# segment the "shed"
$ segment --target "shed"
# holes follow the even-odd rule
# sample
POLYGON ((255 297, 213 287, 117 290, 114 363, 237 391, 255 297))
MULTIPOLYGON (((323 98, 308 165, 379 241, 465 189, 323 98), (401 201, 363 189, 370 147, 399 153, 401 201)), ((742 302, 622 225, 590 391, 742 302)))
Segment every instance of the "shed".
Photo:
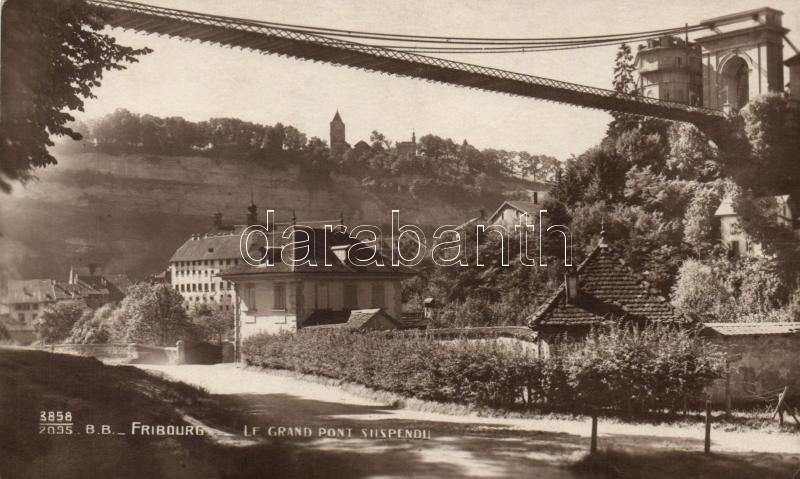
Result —
POLYGON ((711 400, 716 403, 724 403, 728 408, 732 405, 759 402, 769 397, 771 393, 788 387, 788 397, 800 397, 800 322, 726 323, 709 323, 702 323, 700 334, 714 344, 718 345, 726 355, 726 375, 710 388, 711 400))

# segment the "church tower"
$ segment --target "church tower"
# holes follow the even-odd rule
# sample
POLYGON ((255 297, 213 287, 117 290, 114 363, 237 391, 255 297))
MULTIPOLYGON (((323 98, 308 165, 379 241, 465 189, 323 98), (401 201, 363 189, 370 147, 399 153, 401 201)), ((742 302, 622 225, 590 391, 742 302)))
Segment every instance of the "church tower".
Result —
POLYGON ((331 154, 334 156, 339 156, 347 149, 348 145, 346 141, 345 128, 345 124, 342 120, 338 111, 338 109, 330 123, 330 144, 331 154))

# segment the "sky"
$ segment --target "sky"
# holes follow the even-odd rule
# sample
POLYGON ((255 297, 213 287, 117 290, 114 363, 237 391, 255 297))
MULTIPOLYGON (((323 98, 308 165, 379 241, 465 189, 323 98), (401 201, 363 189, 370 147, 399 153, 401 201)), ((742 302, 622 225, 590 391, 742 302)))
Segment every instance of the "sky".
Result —
MULTIPOLYGON (((84 121, 110 113, 119 108, 161 116, 181 116, 194 122, 214 117, 235 117, 259 123, 292 125, 311 136, 328 139, 328 124, 337 109, 347 126, 347 140, 352 144, 378 130, 395 142, 430 133, 470 143, 480 148, 495 148, 551 155, 563 160, 594 145, 603 137, 610 116, 605 112, 385 75, 213 45, 115 30, 109 32, 124 45, 150 47, 155 51, 121 71, 107 72, 93 99, 86 101, 85 112, 75 116, 84 121)), ((669 28, 766 5, 784 11, 783 22, 793 43, 800 46, 800 5, 794 0, 737 0, 677 1, 521 0, 517 1, 439 0, 370 1, 364 0, 225 0, 142 0, 150 4, 214 14, 310 26, 421 35, 499 37, 540 37, 609 34, 669 28)), ((437 55, 445 58, 610 89, 616 46, 569 51, 483 55, 437 55)), ((784 59, 794 54, 788 45, 784 46, 784 59)))

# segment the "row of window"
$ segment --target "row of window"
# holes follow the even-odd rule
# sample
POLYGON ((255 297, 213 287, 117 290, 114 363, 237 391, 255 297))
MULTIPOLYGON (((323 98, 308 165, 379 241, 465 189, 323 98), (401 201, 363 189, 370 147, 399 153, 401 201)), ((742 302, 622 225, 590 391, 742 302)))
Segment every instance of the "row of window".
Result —
MULTIPOLYGON (((216 292, 216 283, 183 283, 181 284, 174 285, 175 289, 180 292, 216 292)), ((228 290, 228 291, 232 289, 232 284, 228 282, 224 282, 219 284, 219 291, 228 290)))
MULTIPOLYGON (((386 308, 387 304, 385 285, 379 282, 371 283, 371 301, 367 304, 359 303, 359 294, 358 283, 344 283, 343 300, 344 309, 357 309, 367 307, 375 307, 386 308)), ((272 310, 286 310, 286 285, 280 281, 272 284, 272 310)), ((316 309, 331 309, 328 284, 316 283, 314 294, 316 309)), ((255 285, 249 283, 244 290, 244 300, 250 310, 258 310, 259 304, 255 285)), ((270 305, 260 304, 263 308, 270 305)))
POLYGON ((181 270, 175 272, 175 276, 187 276, 194 275, 209 276, 214 274, 219 273, 220 270, 211 269, 201 270, 197 270, 191 269, 193 270, 179 271, 181 270))
POLYGON ((173 263, 174 265, 179 267, 200 266, 225 266, 238 265, 238 258, 227 258, 229 259, 207 260, 179 261, 173 263))
POLYGON ((14 305, 14 309, 17 310, 23 311, 32 310, 37 310, 38 308, 38 303, 20 303, 14 305))
MULTIPOLYGON (((200 297, 196 297, 194 298, 188 298, 187 301, 189 302, 194 301, 200 303, 214 302, 212 298, 200 297)), ((222 304, 217 306, 217 309, 221 311, 228 311, 233 309, 233 306, 229 304, 222 304)))

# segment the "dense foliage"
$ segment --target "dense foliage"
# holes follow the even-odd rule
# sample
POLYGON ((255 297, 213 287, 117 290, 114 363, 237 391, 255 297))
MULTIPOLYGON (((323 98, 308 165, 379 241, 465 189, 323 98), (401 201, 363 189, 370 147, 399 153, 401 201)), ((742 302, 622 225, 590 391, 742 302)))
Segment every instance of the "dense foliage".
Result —
POLYGON ((355 178, 362 187, 375 191, 409 194, 415 197, 449 197, 472 193, 497 199, 495 178, 506 178, 512 175, 541 181, 551 177, 558 163, 554 157, 491 149, 479 150, 465 141, 459 144, 451 140, 433 135, 422 136, 417 143, 417 154, 404 153, 381 133, 373 131, 369 142, 360 141, 347 151, 333 156, 325 141, 315 137, 309 138, 295 127, 281 124, 264 125, 233 118, 213 118, 206 121, 192 122, 179 117, 160 118, 150 115, 138 115, 122 108, 93 122, 88 136, 100 151, 116 154, 141 153, 156 155, 206 155, 218 158, 248 160, 262 168, 279 169, 293 165, 301 168, 304 183, 314 186, 322 184, 334 174, 355 178))
POLYGON ((232 312, 215 310, 204 303, 187 312, 180 294, 168 285, 139 283, 129 288, 127 296, 120 304, 108 303, 96 309, 89 308, 82 301, 61 301, 48 306, 40 315, 34 326, 39 340, 45 343, 73 343, 90 344, 114 342, 132 342, 173 347, 177 339, 218 343, 230 339, 234 322, 232 312))
POLYGON ((73 327, 84 315, 91 314, 90 310, 86 306, 82 301, 61 301, 47 306, 40 314, 34 323, 34 327, 38 340, 45 343, 55 343, 63 341, 70 336, 73 327))
POLYGON ((620 413, 648 413, 665 410, 675 412, 684 407, 699 404, 702 400, 702 389, 719 375, 720 357, 715 350, 689 332, 652 327, 640 331, 615 328, 595 332, 584 342, 565 344, 553 355, 546 359, 539 359, 533 344, 501 339, 457 340, 442 341, 419 335, 350 332, 344 330, 304 331, 275 335, 263 334, 244 339, 243 353, 246 363, 262 367, 286 369, 344 380, 417 398, 507 409, 530 409, 552 411, 593 412, 597 410, 620 413))
POLYGON ((124 68, 123 64, 137 61, 136 57, 149 52, 149 49, 134 49, 117 44, 113 37, 98 32, 104 27, 101 10, 80 0, 10 0, 3 5, 2 52, 2 123, 0 127, 0 190, 9 191, 11 181, 25 181, 31 178, 33 168, 55 164, 56 160, 46 148, 53 145, 49 135, 67 136, 80 140, 81 134, 67 124, 75 119, 67 111, 82 111, 84 98, 93 98, 92 89, 100 85, 104 70, 124 68))

